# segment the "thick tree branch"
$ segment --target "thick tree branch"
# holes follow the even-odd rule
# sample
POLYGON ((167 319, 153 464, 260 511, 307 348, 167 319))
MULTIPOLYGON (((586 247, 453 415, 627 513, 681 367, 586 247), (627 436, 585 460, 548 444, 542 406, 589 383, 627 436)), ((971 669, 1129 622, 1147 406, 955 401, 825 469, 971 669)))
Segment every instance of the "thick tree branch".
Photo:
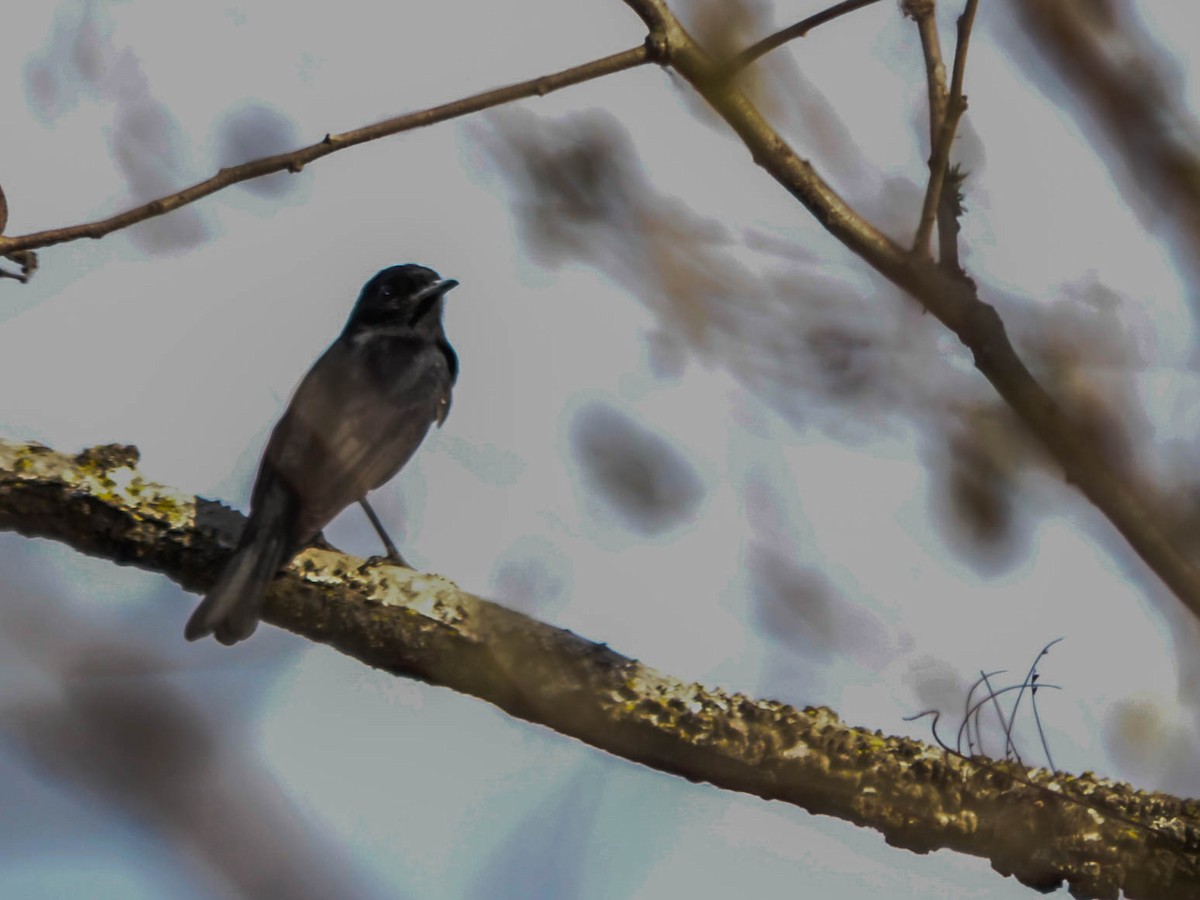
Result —
POLYGON ((555 73, 482 93, 453 102, 400 116, 376 124, 337 134, 327 134, 322 141, 290 152, 262 158, 221 170, 211 177, 184 189, 111 217, 82 224, 11 237, 0 236, 0 256, 8 256, 19 251, 62 243, 84 238, 99 238, 142 221, 171 212, 234 184, 278 172, 298 173, 309 163, 342 149, 462 116, 531 96, 543 96, 554 91, 653 61, 652 47, 647 44, 555 73))
POLYGON ((801 159, 742 92, 721 77, 721 67, 694 41, 663 0, 624 0, 644 21, 666 62, 692 84, 745 143, 756 163, 798 199, 834 237, 915 299, 952 331, 973 354, 975 365, 1062 467, 1066 480, 1075 485, 1104 514, 1135 551, 1193 614, 1200 618, 1200 571, 1164 530, 1152 489, 1117 471, 1036 380, 1018 356, 995 309, 981 300, 973 283, 963 275, 905 250, 852 209, 807 161, 801 159))
MULTIPOLYGON (((684 683, 582 638, 464 592, 442 577, 362 561, 333 551, 309 548, 278 578, 267 597, 266 621, 328 645, 373 667, 450 687, 619 756, 688 778, 785 802, 881 831, 890 843, 919 852, 948 848, 989 858, 998 871, 1045 888, 1068 880, 1076 897, 1110 897, 1121 887, 1129 897, 1200 897, 1200 812, 1193 804, 1087 776, 1080 778, 998 762, 962 759, 927 744, 847 726, 828 708, 797 708, 684 683)), ((221 506, 141 479, 134 447, 101 446, 72 457, 43 447, 0 442, 0 529, 59 540, 83 552, 163 573, 192 591, 207 587, 235 542, 242 517, 221 506)))

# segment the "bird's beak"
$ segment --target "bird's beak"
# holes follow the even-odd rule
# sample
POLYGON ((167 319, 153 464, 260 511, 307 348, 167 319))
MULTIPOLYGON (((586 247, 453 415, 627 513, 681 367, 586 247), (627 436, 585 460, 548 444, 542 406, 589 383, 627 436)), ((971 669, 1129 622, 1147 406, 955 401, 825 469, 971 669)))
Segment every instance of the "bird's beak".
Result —
POLYGON ((429 285, 417 292, 414 298, 418 304, 410 320, 409 325, 414 326, 435 306, 438 299, 452 288, 458 286, 459 282, 453 279, 443 279, 429 285))

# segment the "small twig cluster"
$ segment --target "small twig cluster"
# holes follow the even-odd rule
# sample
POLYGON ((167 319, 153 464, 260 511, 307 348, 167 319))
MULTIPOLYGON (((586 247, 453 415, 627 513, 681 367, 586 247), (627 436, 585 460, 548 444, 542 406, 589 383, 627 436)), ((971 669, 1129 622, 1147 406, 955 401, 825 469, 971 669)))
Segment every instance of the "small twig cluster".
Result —
POLYGON ((1040 688, 1062 690, 1060 685, 1041 683, 1037 667, 1042 659, 1062 638, 1057 638, 1044 646, 1036 656, 1021 682, 1001 687, 994 686, 992 680, 1007 670, 982 671, 965 695, 963 716, 952 747, 938 733, 937 728, 941 715, 940 710, 926 710, 904 719, 910 721, 932 715, 931 732, 935 741, 946 751, 965 759, 984 756, 982 718, 986 710, 993 710, 1004 737, 1003 759, 1027 765, 1016 747, 1014 736, 1015 723, 1023 700, 1028 694, 1030 708, 1049 770, 1056 770, 1037 706, 1037 693, 1040 688), (1006 713, 999 698, 1014 692, 1016 696, 1006 713), (984 696, 978 700, 975 696, 980 687, 984 687, 984 696))

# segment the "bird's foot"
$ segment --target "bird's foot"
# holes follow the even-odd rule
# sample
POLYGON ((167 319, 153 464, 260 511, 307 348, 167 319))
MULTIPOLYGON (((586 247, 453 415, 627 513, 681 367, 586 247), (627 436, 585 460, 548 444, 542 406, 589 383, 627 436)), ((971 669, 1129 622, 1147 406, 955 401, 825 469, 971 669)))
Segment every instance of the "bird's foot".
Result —
POLYGON ((409 569, 414 569, 398 552, 394 555, 372 555, 365 560, 362 568, 371 568, 384 565, 394 566, 398 566, 409 569))

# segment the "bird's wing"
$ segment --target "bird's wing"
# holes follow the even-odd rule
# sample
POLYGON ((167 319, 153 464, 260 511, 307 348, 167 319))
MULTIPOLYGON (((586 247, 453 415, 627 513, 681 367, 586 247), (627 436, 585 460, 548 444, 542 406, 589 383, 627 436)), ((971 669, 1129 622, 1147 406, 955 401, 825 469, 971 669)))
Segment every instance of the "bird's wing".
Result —
POLYGON ((456 381, 459 370, 459 364, 457 355, 451 345, 444 338, 436 344, 444 358, 448 369, 449 376, 438 393, 437 420, 439 428, 443 425, 449 413, 451 404, 451 389, 456 381))
POLYGON ((445 374, 438 361, 427 357, 441 352, 426 343, 395 347, 385 367, 376 367, 351 343, 338 340, 318 360, 300 384, 286 412, 272 433, 263 461, 299 495, 303 522, 298 525, 298 537, 306 543, 343 509, 393 477, 419 447, 431 423, 438 417, 445 374))

